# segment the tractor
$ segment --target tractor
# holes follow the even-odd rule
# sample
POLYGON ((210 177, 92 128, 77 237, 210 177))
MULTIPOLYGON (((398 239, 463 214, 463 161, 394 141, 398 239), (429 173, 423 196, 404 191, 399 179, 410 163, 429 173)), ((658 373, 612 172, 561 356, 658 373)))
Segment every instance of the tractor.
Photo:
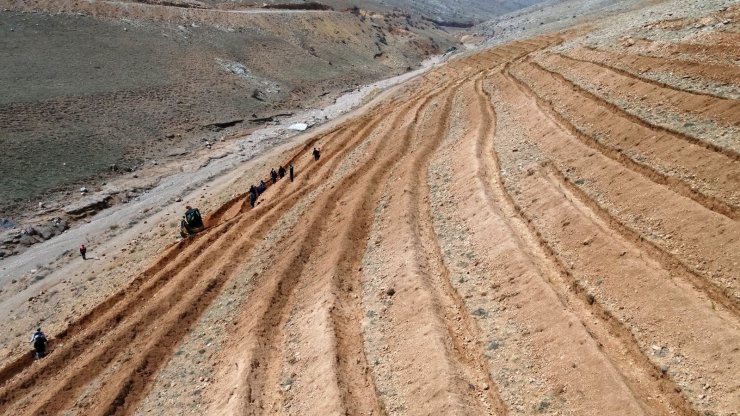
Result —
POLYGON ((194 235, 204 230, 204 224, 200 213, 198 209, 187 206, 185 214, 181 220, 180 235, 184 238, 194 235))

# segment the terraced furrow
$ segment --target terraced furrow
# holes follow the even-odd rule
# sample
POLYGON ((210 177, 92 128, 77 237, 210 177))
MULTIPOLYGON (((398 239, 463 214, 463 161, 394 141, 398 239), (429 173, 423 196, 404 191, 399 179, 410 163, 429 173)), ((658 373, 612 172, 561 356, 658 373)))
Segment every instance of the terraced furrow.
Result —
POLYGON ((639 39, 638 44, 645 45, 639 49, 640 51, 639 56, 646 56, 661 59, 674 59, 677 57, 682 60, 693 61, 698 63, 707 62, 722 64, 731 64, 740 60, 740 53, 733 48, 728 46, 737 44, 740 40, 740 36, 732 32, 714 32, 702 37, 702 39, 694 42, 689 41, 669 42, 662 41, 658 42, 647 39, 639 39))
MULTIPOLYGON (((215 297, 223 285, 241 262, 238 253, 248 252, 254 244, 270 227, 270 214, 254 221, 256 226, 246 234, 249 238, 243 240, 241 232, 254 217, 245 216, 233 227, 210 246, 209 251, 197 257, 195 262, 182 269, 174 280, 168 284, 168 291, 161 296, 153 295, 142 310, 142 301, 135 305, 141 310, 116 314, 121 323, 113 332, 110 327, 102 327, 108 334, 102 337, 102 345, 99 337, 88 337, 86 348, 93 350, 89 353, 77 349, 65 355, 54 356, 59 366, 56 370, 64 369, 69 376, 55 381, 49 368, 45 369, 49 376, 46 380, 55 384, 57 388, 46 392, 47 397, 35 400, 37 407, 32 413, 56 413, 77 398, 75 394, 125 352, 133 353, 133 360, 129 357, 125 361, 139 361, 135 371, 127 376, 128 381, 111 383, 114 388, 123 390, 107 393, 116 397, 106 400, 103 392, 95 397, 103 402, 94 406, 102 413, 126 405, 135 404, 151 381, 151 376, 163 363, 160 357, 166 356, 215 297), (80 356, 83 361, 74 372, 70 371, 68 363, 64 363, 64 357, 80 356), (230 260, 224 265, 217 261, 225 252, 230 260), (151 334, 156 342, 152 345, 148 341, 151 334), (64 395, 58 398, 57 391, 65 391, 64 395), (173 338, 165 338, 167 333, 173 338), (121 320, 125 315, 130 318, 121 320)), ((114 378, 122 375, 113 373, 114 378)))
POLYGON ((623 101, 636 101, 641 106, 646 106, 653 109, 663 107, 676 112, 678 116, 689 115, 722 124, 726 127, 740 126, 740 103, 736 100, 716 97, 682 91, 664 84, 640 78, 626 72, 613 69, 603 64, 599 65, 588 61, 575 59, 561 54, 547 54, 536 62, 551 71, 560 73, 573 83, 585 82, 596 87, 588 91, 606 100, 608 96, 623 101))
MULTIPOLYGON (((702 132, 697 132, 691 135, 680 132, 673 128, 651 123, 650 121, 630 113, 614 104, 604 100, 576 85, 558 73, 547 69, 536 62, 531 62, 527 65, 519 67, 531 71, 539 71, 549 73, 554 81, 558 81, 554 85, 560 84, 567 85, 574 95, 580 96, 584 101, 596 103, 601 107, 607 108, 613 113, 623 119, 628 120, 635 125, 645 130, 642 135, 637 137, 645 137, 651 133, 659 138, 666 140, 682 140, 691 145, 695 145, 718 153, 736 161, 740 159, 740 155, 736 148, 736 144, 732 141, 725 143, 720 142, 718 138, 709 135, 702 132)), ((678 148, 683 150, 686 146, 681 146, 677 144, 678 148)))
MULTIPOLYGON (((273 393, 280 383, 279 376, 281 370, 280 361, 284 359, 285 329, 291 313, 287 305, 293 305, 293 310, 298 310, 303 304, 307 304, 305 310, 318 308, 320 317, 312 319, 302 316, 308 321, 303 323, 298 331, 302 339, 325 328, 335 333, 333 342, 320 342, 307 353, 302 354, 302 359, 311 365, 322 365, 330 370, 305 385, 295 385, 294 394, 300 394, 302 388, 330 388, 338 393, 332 400, 310 406, 317 411, 341 408, 350 413, 353 409, 371 414, 382 414, 382 406, 377 400, 370 375, 366 373, 362 351, 355 336, 359 336, 352 326, 352 322, 338 323, 335 313, 352 314, 352 306, 340 301, 342 295, 333 287, 335 280, 340 278, 334 268, 351 259, 345 256, 326 260, 325 255, 355 248, 342 246, 342 238, 350 235, 362 240, 361 235, 354 234, 359 230, 344 227, 358 226, 356 222, 346 225, 345 217, 358 221, 362 219, 355 211, 342 215, 345 210, 357 207, 347 203, 348 195, 356 195, 359 189, 368 189, 372 187, 362 175, 364 169, 373 161, 377 161, 386 146, 392 148, 393 132, 398 130, 404 118, 414 110, 407 106, 387 120, 387 124, 363 137, 365 141, 370 141, 370 155, 362 159, 350 174, 354 179, 340 178, 323 197, 330 205, 326 205, 315 220, 320 224, 329 219, 338 228, 338 232, 327 235, 322 224, 310 229, 303 238, 316 238, 315 243, 310 245, 311 249, 322 247, 335 249, 318 254, 314 253, 297 271, 295 285, 304 284, 300 294, 292 292, 283 309, 284 315, 272 340, 273 348, 263 360, 266 374, 261 385, 262 395, 268 397, 269 404, 267 408, 276 411, 285 400, 273 393), (344 356, 343 351, 356 351, 360 355, 344 356), (326 301, 327 292, 331 294, 331 301, 326 301), (319 275, 310 274, 316 269, 320 270, 319 275), (316 266, 318 262, 330 266, 316 266)), ((360 195, 364 204, 370 203, 364 198, 372 198, 372 192, 360 195)), ((376 168, 367 168, 374 172, 376 168)), ((355 266, 349 265, 351 271, 355 266)), ((288 271, 296 269, 292 266, 288 271)))
MULTIPOLYGON (((639 369, 645 380, 656 379, 650 383, 632 383, 633 391, 642 396, 644 403, 650 403, 655 394, 668 400, 666 411, 694 414, 705 405, 696 394, 688 399, 675 391, 689 388, 692 393, 697 391, 688 379, 679 376, 691 371, 680 368, 672 372, 658 368, 659 360, 646 358, 654 338, 640 330, 659 316, 662 336, 673 341, 684 358, 692 354, 694 362, 703 362, 709 358, 692 334, 702 333, 702 337, 714 337, 710 343, 720 345, 738 338, 737 315, 725 311, 718 313, 692 285, 670 279, 674 270, 656 264, 653 259, 644 259, 641 254, 634 258, 629 253, 641 253, 614 229, 603 223, 578 199, 564 191, 549 173, 539 174, 536 165, 512 170, 510 165, 501 168, 509 173, 505 184, 515 204, 552 259, 558 262, 573 288, 620 341, 626 347, 633 362, 619 366, 623 374, 630 375, 631 368, 639 369), (641 308, 647 301, 656 315, 642 313, 641 308), (660 373, 669 373, 672 379, 666 378, 660 373), (697 318, 689 324, 690 317, 697 318)), ((520 141, 526 155, 532 155, 540 166, 550 158, 558 169, 577 160, 585 160, 594 172, 601 172, 599 159, 593 159, 586 147, 582 150, 556 137, 567 137, 567 130, 558 130, 556 124, 547 121, 533 101, 525 106, 526 99, 512 80, 502 77, 494 82, 502 93, 493 102, 516 103, 522 113, 517 122, 528 119, 530 128, 528 143, 520 141), (568 149, 566 159, 559 153, 559 149, 568 149)), ((598 180, 592 173, 587 174, 578 167, 576 171, 589 181, 598 180)), ((734 377, 730 366, 722 368, 720 377, 734 377)), ((733 398, 718 404, 720 408, 732 408, 733 398)), ((736 353, 727 349, 728 359, 734 362, 736 353)), ((508 148, 500 145, 496 147, 500 156, 508 148)), ((605 166, 605 170, 614 172, 614 166, 605 166)), ((643 198, 645 194, 634 189, 635 193, 643 198)))
POLYGON ((740 74, 736 67, 728 65, 655 57, 639 54, 627 54, 591 48, 577 48, 561 55, 571 59, 600 66, 607 70, 614 71, 628 77, 633 77, 660 87, 673 89, 701 96, 715 97, 721 99, 736 99, 740 97, 732 91, 738 87, 733 85, 740 74), (708 88, 706 82, 710 83, 708 88), (700 87, 703 82, 704 86, 700 87))
POLYGON ((334 186, 335 190, 321 196, 312 212, 313 218, 305 229, 301 230, 301 236, 298 241, 302 241, 296 254, 289 254, 290 261, 283 265, 276 265, 279 271, 280 280, 263 289, 273 295, 259 296, 270 300, 270 309, 261 313, 257 312, 255 316, 262 316, 250 332, 257 336, 254 349, 249 355, 255 364, 247 377, 247 390, 241 397, 243 410, 248 413, 259 412, 260 408, 270 405, 266 401, 275 385, 266 385, 265 380, 267 372, 272 371, 269 367, 280 355, 274 348, 279 337, 271 328, 282 328, 281 323, 285 321, 286 306, 312 252, 319 246, 318 242, 321 237, 321 230, 328 218, 324 213, 333 211, 338 199, 350 189, 350 185, 358 178, 370 161, 376 159, 381 151, 383 143, 387 143, 393 136, 387 135, 375 147, 372 155, 367 158, 338 184, 334 186))
POLYGON ((385 303, 384 309, 376 311, 378 319, 391 320, 393 324, 393 333, 386 333, 382 345, 365 345, 373 351, 379 348, 384 351, 383 356, 375 358, 375 366, 381 364, 378 359, 391 365, 396 369, 390 379, 384 371, 379 386, 390 414, 399 414, 399 401, 416 403, 413 409, 407 409, 416 414, 487 414, 485 407, 472 397, 466 397, 473 388, 477 398, 481 391, 481 387, 468 384, 479 380, 466 380, 460 370, 456 370, 453 363, 458 361, 458 353, 453 350, 454 341, 448 337, 459 335, 454 332, 450 333, 442 310, 435 302, 436 293, 424 264, 423 249, 416 244, 414 211, 409 194, 412 184, 396 185, 399 181, 416 174, 412 168, 419 152, 428 152, 428 147, 436 140, 429 135, 427 127, 434 131, 449 117, 445 104, 439 103, 425 111, 411 133, 412 146, 409 150, 409 157, 393 171, 392 180, 387 184, 386 205, 384 211, 397 213, 381 220, 385 223, 382 234, 375 236, 374 247, 392 253, 383 264, 384 275, 389 277, 386 287, 393 288, 392 300, 385 303))
MULTIPOLYGON (((622 382, 626 384, 642 412, 649 414, 671 414, 677 410, 680 414, 696 414, 680 395, 675 394, 673 383, 669 380, 661 380, 660 374, 641 352, 630 332, 597 303, 587 297, 587 292, 579 285, 578 280, 563 263, 557 252, 542 237, 541 231, 534 228, 532 220, 511 195, 511 184, 505 182, 498 172, 502 169, 498 155, 503 149, 495 143, 503 141, 501 137, 512 133, 496 128, 494 139, 489 152, 482 151, 484 134, 480 136, 477 154, 483 158, 478 176, 485 189, 490 209, 506 220, 508 229, 512 234, 512 239, 518 240, 519 249, 537 266, 539 273, 557 295, 562 307, 570 314, 578 316, 580 322, 599 347, 607 362, 606 371, 617 371, 622 382), (515 222, 509 218, 521 217, 521 222, 515 222), (665 400, 654 400, 663 396, 665 400), (491 159, 484 159, 487 153, 491 159), (497 185, 492 186, 488 181, 497 185)), ((497 89, 513 88, 504 77, 498 74, 492 81, 497 89)), ((529 181, 540 175, 534 170, 538 167, 531 166, 526 174, 529 181)), ((537 194, 543 197, 553 190, 547 187, 538 187, 537 194)), ((598 383, 605 383, 608 379, 599 377, 598 383)), ((591 363, 595 367, 580 371, 596 370, 595 363, 591 363)), ((484 119, 492 119, 493 115, 489 113, 484 119)), ((607 387, 602 391, 608 391, 616 387, 607 387)), ((502 105, 497 105, 498 109, 507 108, 502 105)), ((487 113, 492 110, 486 105, 487 113)), ((487 97, 486 103, 492 99, 487 97)), ((513 116, 507 112, 507 117, 513 116)))
MULTIPOLYGON (((691 241, 698 231, 680 230, 670 231, 672 238, 677 238, 676 242, 660 241, 653 238, 647 238, 653 248, 649 251, 657 254, 657 258, 662 260, 667 267, 682 269, 682 276, 690 281, 694 281, 698 288, 702 288, 713 299, 736 313, 739 307, 740 299, 734 293, 736 289, 732 282, 720 283, 708 273, 702 273, 676 258, 675 249, 670 246, 678 241, 683 242, 691 241)), ((661 211, 671 211, 656 201, 655 207, 650 207, 644 200, 640 202, 644 207, 638 215, 635 208, 618 209, 617 206, 627 202, 612 198, 605 198, 610 192, 620 196, 623 191, 616 190, 612 179, 609 190, 601 195, 603 210, 610 211, 619 211, 618 215, 609 214, 615 218, 609 220, 621 224, 620 230, 632 228, 632 232, 626 232, 624 236, 640 242, 648 236, 637 228, 634 219, 639 219, 641 215, 669 219, 677 215, 669 213, 657 214, 661 211), (607 209, 609 205, 615 205, 615 208, 607 209), (628 219, 631 213, 632 221, 628 219)), ((625 167, 629 168, 631 164, 625 163, 608 150, 600 146, 593 146, 596 141, 585 135, 552 109, 534 94, 528 85, 513 77, 523 94, 528 95, 538 102, 538 107, 562 128, 568 131, 583 144, 598 151, 604 149, 600 154, 618 162, 622 162, 625 167)), ((714 217, 714 227, 718 227, 723 230, 732 230, 731 235, 738 231, 734 221, 728 217, 714 217)), ((703 218, 703 222, 707 221, 706 216, 701 209, 692 208, 695 212, 690 218, 703 218)), ((727 247, 733 246, 733 237, 722 237, 727 247)), ((732 260, 724 259, 725 265, 719 267, 733 267, 732 260)), ((637 174, 643 174, 648 179, 653 179, 639 169, 632 169, 637 174)), ((670 191, 675 192, 681 195, 680 188, 669 187, 670 191)), ((573 168, 568 168, 570 177, 577 173, 569 171, 573 168)), ((653 183, 660 184, 664 181, 658 179, 653 183)), ((683 217, 690 217, 685 213, 682 213, 683 217)), ((694 253, 698 253, 704 250, 698 249, 694 253)), ((672 198, 669 194, 663 198, 672 198)), ((695 198, 691 198, 695 202, 699 202, 695 198)), ((567 160, 563 154, 563 160, 567 160)), ((731 176, 728 183, 732 181, 731 176)), ((595 155, 591 153, 589 157, 595 155)))
POLYGON ((416 256, 427 285, 433 294, 436 303, 440 305, 440 315, 443 320, 451 347, 448 352, 455 360, 456 366, 464 375, 466 381, 476 387, 488 386, 488 389, 483 389, 478 396, 480 404, 467 410, 468 414, 494 414, 503 415, 508 414, 508 409, 494 389, 495 385, 490 377, 486 364, 478 347, 469 345, 465 340, 480 338, 478 331, 459 295, 450 284, 451 277, 443 258, 437 237, 431 223, 432 216, 428 202, 431 200, 426 178, 431 157, 447 134, 453 97, 451 94, 441 111, 442 115, 435 129, 426 129, 430 136, 423 139, 424 148, 418 154, 407 172, 408 178, 404 183, 411 184, 407 193, 409 218, 414 228, 412 235, 414 247, 422 248, 416 256), (455 325, 456 318, 462 321, 462 327, 455 325))
POLYGON ((85 354, 108 329, 120 323, 122 319, 140 309, 141 305, 154 296, 184 269, 190 265, 192 259, 205 252, 210 245, 231 229, 232 224, 227 224, 195 239, 183 241, 171 249, 151 267, 133 281, 128 287, 109 298, 72 324, 56 338, 61 340, 72 339, 72 345, 58 348, 42 365, 30 369, 17 380, 11 379, 26 368, 13 364, 4 367, 5 376, 13 383, 3 386, 0 408, 15 400, 17 394, 36 383, 39 378, 38 373, 49 377, 64 369, 69 360, 85 354), (74 339, 79 334, 83 339, 74 339), (182 257, 181 250, 188 255, 182 257))
MULTIPOLYGON (((385 92, 353 118, 306 137, 285 159, 297 167, 296 181, 277 181, 251 209, 245 193, 230 199, 206 218, 207 230, 166 249, 156 262, 53 339, 51 355, 36 362, 27 354, 9 361, 0 371, 0 412, 8 415, 55 414, 127 415, 155 411, 183 414, 390 415, 730 415, 739 408, 740 364, 740 150, 734 136, 740 124, 737 101, 715 91, 737 71, 720 72, 729 64, 671 61, 660 65, 654 58, 586 48, 585 28, 505 44, 453 58, 395 90, 385 92), (677 87, 652 73, 669 69, 673 63, 681 74, 716 82, 703 89, 677 87), (314 162, 309 149, 321 146, 322 159, 314 162), (567 40, 568 51, 553 47, 567 40)), ((629 51, 641 50, 648 40, 638 40, 629 51)), ((607 47, 601 30, 595 41, 607 47)))
MULTIPOLYGON (((144 282, 143 289, 131 295, 125 305, 121 306, 114 311, 97 319, 92 319, 119 303, 108 301, 95 309, 82 320, 71 327, 64 335, 69 338, 94 324, 98 328, 103 327, 107 333, 111 327, 115 327, 126 316, 135 315, 135 311, 153 297, 168 282, 184 270, 191 263, 190 259, 200 259, 200 263, 214 260, 218 252, 211 251, 204 260, 198 257, 208 248, 213 249, 212 245, 220 239, 228 231, 240 228, 246 223, 254 219, 254 216, 242 216, 236 221, 229 221, 223 225, 209 230, 206 234, 187 240, 171 251, 171 255, 167 255, 135 281, 125 294, 129 293, 144 282), (177 252, 180 256, 172 267, 166 268, 156 280, 149 282, 150 275, 158 275, 153 271, 158 270, 175 258, 177 252), (178 251, 192 245, 193 249, 182 253, 178 251)), ((86 355, 85 350, 91 348, 104 332, 96 329, 81 340, 76 340, 66 352, 58 351, 43 362, 45 366, 15 383, 23 390, 33 384, 23 380, 36 380, 38 371, 43 371, 46 377, 51 377, 55 372, 68 367, 70 358, 86 355)), ((89 379, 84 375, 99 372, 103 367, 92 368, 86 365, 82 375, 75 378, 65 388, 70 394, 66 395, 64 400, 56 400, 47 404, 59 407, 69 403, 74 397, 70 390, 79 390, 89 379)), ((95 359, 87 361, 98 366, 108 362, 121 352, 117 344, 125 344, 120 337, 109 344, 113 345, 95 359)), ((18 388, 11 387, 4 389, 5 406, 18 398, 18 388)), ((215 296, 225 280, 221 279, 208 285, 208 292, 215 296)), ((176 293, 167 296, 166 308, 181 297, 176 293)), ((195 313, 189 312, 181 318, 196 318, 203 310, 196 307, 195 313)), ((282 203, 286 204, 300 198, 306 191, 297 193, 282 203)), ((162 365, 161 360, 154 360, 142 368, 162 365)), ((160 309, 148 314, 145 319, 152 319, 160 314, 160 309)), ((181 337, 187 330, 188 326, 182 326, 176 331, 181 337)), ((204 307, 209 304, 201 299, 196 298, 197 304, 204 307)), ((114 300, 124 298, 124 292, 119 296, 114 296, 114 300)), ((192 275, 189 282, 196 283, 197 279, 192 275)), ((138 333, 142 332, 142 327, 133 327, 138 333)), ((135 387, 141 384, 130 383, 135 387)), ((176 341, 180 339, 176 337, 171 341, 176 341)), ((133 390, 130 386, 127 390, 133 390)), ((116 401, 120 401, 120 396, 116 401)))
POLYGON ((611 105, 602 105, 602 101, 585 93, 580 97, 573 93, 573 101, 545 99, 561 92, 566 88, 571 89, 567 80, 555 77, 552 83, 534 82, 532 77, 544 73, 527 64, 526 72, 518 67, 508 72, 517 79, 523 87, 539 98, 543 108, 552 108, 551 113, 578 138, 585 144, 658 183, 670 187, 674 192, 691 199, 709 209, 733 219, 740 217, 737 190, 734 185, 736 175, 740 174, 740 165, 732 158, 681 142, 674 134, 656 132, 629 117, 621 117, 620 110, 611 105), (576 105, 581 106, 584 101, 591 101, 595 111, 586 116, 576 111, 576 105))
MULTIPOLYGON (((359 183, 359 188, 364 190, 361 195, 351 200, 344 199, 340 202, 341 210, 347 213, 336 216, 338 222, 346 218, 349 222, 347 228, 336 236, 333 243, 323 245, 337 248, 329 250, 331 254, 328 264, 335 265, 321 274, 332 277, 330 290, 335 296, 334 301, 328 306, 330 318, 336 341, 335 352, 338 382, 343 401, 349 414, 381 414, 386 413, 378 398, 365 356, 359 326, 362 316, 354 296, 360 289, 360 275, 358 270, 373 218, 372 214, 378 200, 380 186, 388 175, 391 166, 400 163, 399 157, 393 157, 386 160, 359 183)), ((410 144, 411 127, 418 119, 418 112, 412 121, 403 127, 404 135, 401 150, 397 155, 405 154, 410 144)), ((389 131, 394 132, 399 131, 399 126, 395 126, 389 131)), ((422 104, 418 111, 422 112, 427 104, 422 104)))

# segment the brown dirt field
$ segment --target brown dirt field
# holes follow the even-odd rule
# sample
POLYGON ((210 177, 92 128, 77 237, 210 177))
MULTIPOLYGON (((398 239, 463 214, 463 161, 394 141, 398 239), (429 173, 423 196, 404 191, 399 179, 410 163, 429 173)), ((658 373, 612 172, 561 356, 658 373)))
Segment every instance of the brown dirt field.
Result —
MULTIPOLYGON (((627 50, 602 61, 598 52, 573 43, 588 33, 585 28, 502 44, 452 60, 382 96, 351 118, 314 135, 273 162, 297 166, 296 182, 283 179, 268 188, 253 210, 241 192, 210 212, 207 231, 170 246, 116 292, 53 335, 51 355, 35 362, 25 349, 7 356, 0 371, 0 413, 16 415, 71 414, 108 415, 112 414, 471 415, 737 415, 740 408, 740 166, 738 141, 739 101, 642 77, 640 65, 653 65, 627 50), (318 162, 309 153, 316 145, 323 150, 318 162)), ((716 66, 693 64, 682 68, 695 76, 717 79, 716 66)))

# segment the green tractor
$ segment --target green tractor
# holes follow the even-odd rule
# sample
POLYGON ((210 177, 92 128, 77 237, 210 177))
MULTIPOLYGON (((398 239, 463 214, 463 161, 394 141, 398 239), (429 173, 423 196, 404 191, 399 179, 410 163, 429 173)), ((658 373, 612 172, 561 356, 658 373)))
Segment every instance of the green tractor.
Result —
POLYGON ((204 224, 200 213, 198 209, 190 206, 186 206, 186 211, 181 222, 180 234, 184 238, 194 235, 204 230, 204 224))

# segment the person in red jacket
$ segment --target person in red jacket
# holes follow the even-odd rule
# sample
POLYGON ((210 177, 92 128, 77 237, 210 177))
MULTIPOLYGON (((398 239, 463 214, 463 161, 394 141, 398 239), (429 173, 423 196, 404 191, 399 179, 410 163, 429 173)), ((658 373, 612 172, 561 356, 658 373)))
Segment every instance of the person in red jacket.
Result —
POLYGON ((86 260, 86 252, 87 250, 85 245, 83 244, 82 244, 79 249, 81 256, 84 259, 82 260, 86 260))

